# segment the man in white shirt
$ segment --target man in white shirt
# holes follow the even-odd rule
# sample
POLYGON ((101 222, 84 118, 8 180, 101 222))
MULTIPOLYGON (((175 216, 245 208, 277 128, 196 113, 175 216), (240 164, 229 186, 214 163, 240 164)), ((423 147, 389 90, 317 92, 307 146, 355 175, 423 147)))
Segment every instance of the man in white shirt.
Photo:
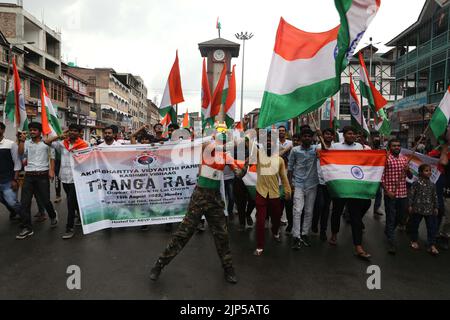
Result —
MULTIPOLYGON (((331 220, 332 236, 329 242, 332 245, 336 245, 337 241, 337 237, 340 227, 340 219, 345 205, 347 205, 349 211, 352 230, 353 241, 357 257, 368 261, 371 257, 362 247, 362 236, 363 224, 362 219, 366 211, 369 209, 371 202, 370 200, 351 198, 335 198, 333 201, 333 207, 331 220)), ((331 146, 330 150, 363 150, 365 149, 363 145, 355 142, 357 130, 353 127, 349 126, 343 128, 344 142, 340 143, 336 143, 331 146)))
POLYGON ((116 142, 117 132, 117 127, 113 126, 110 126, 103 129, 103 136, 104 142, 99 145, 99 147, 118 146, 123 145, 117 141, 116 142))
POLYGON ((54 170, 54 162, 55 154, 53 150, 42 141, 42 124, 35 122, 29 123, 29 129, 31 140, 24 141, 22 137, 19 143, 19 156, 24 156, 25 170, 25 175, 24 184, 22 189, 21 200, 22 209, 21 216, 23 225, 23 229, 16 237, 16 239, 22 240, 34 234, 32 227, 31 216, 31 201, 34 194, 37 200, 44 206, 51 220, 51 227, 56 227, 58 222, 57 214, 50 200, 50 183, 49 179, 53 180, 55 175, 54 170))
POLYGON ((62 237, 65 241, 74 237, 74 223, 76 214, 75 212, 79 210, 74 181, 70 161, 73 152, 90 147, 87 143, 81 139, 83 128, 76 124, 71 124, 68 130, 63 135, 51 138, 46 140, 45 143, 53 148, 61 152, 61 167, 59 177, 63 184, 63 188, 67 196, 67 202, 68 214, 65 234, 62 237), (56 141, 61 140, 63 141, 56 141))

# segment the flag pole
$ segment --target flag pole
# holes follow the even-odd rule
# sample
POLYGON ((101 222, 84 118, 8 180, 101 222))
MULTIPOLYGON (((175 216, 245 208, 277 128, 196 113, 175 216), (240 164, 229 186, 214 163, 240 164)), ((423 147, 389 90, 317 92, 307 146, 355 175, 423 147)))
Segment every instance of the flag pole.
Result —
POLYGON ((313 122, 313 124, 316 130, 316 132, 320 132, 320 134, 318 134, 318 136, 321 142, 323 147, 325 148, 326 147, 325 142, 320 131, 320 129, 317 124, 317 123, 314 118, 312 114, 312 113, 307 114, 310 116, 313 122))
POLYGON ((12 58, 12 44, 9 45, 8 58, 8 65, 6 77, 6 81, 5 86, 6 86, 5 91, 4 103, 3 108, 3 123, 5 123, 6 119, 6 103, 9 87, 10 77, 12 58))

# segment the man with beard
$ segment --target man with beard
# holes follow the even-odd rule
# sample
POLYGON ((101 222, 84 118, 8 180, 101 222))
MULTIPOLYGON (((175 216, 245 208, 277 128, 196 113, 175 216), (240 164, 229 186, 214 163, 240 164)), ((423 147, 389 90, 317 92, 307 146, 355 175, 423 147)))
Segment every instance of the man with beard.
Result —
POLYGON ((103 136, 104 142, 99 145, 99 147, 115 146, 119 146, 122 145, 122 144, 116 141, 117 135, 118 134, 117 127, 113 126, 108 126, 110 127, 106 127, 103 131, 103 136))
POLYGON ((392 254, 396 254, 395 239, 395 229, 400 225, 406 225, 405 219, 408 207, 406 177, 412 178, 412 173, 409 168, 407 157, 400 154, 401 150, 401 144, 399 139, 391 139, 388 144, 389 154, 382 179, 382 186, 384 190, 384 195, 386 218, 385 234, 388 240, 388 253, 392 254))

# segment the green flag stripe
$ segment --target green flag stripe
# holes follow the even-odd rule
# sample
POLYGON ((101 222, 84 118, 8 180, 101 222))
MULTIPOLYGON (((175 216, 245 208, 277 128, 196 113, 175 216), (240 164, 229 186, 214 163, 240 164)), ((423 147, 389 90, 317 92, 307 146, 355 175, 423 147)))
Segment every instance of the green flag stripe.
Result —
POLYGON ((374 199, 378 190, 380 183, 378 182, 370 182, 354 180, 333 180, 326 183, 329 191, 332 198, 345 198, 368 199, 374 199))

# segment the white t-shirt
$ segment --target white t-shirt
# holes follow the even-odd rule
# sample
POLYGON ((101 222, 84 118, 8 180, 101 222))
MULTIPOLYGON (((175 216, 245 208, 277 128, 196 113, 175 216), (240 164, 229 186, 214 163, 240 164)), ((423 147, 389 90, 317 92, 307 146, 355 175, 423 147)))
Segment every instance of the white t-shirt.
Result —
POLYGON ((97 146, 101 147, 108 147, 119 146, 123 145, 119 142, 115 140, 114 140, 112 144, 110 145, 109 145, 105 142, 102 143, 97 146))
POLYGON ((365 150, 362 144, 358 143, 354 143, 351 145, 349 145, 344 142, 342 143, 336 143, 331 145, 330 150, 365 150))

